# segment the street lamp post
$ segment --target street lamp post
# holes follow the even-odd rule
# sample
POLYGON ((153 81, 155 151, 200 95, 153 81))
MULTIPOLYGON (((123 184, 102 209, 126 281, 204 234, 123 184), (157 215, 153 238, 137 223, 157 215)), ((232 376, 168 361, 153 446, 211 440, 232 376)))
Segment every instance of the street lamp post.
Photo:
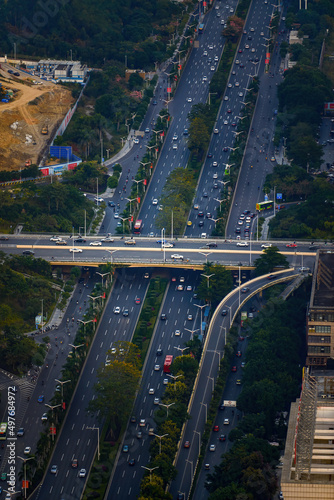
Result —
POLYGON ((168 419, 168 415, 169 407, 175 404, 175 402, 167 404, 161 403, 159 403, 159 406, 163 406, 167 408, 167 417, 168 419))
POLYGON ((134 181, 137 185, 137 197, 138 195, 138 185, 140 182, 144 182, 146 180, 144 179, 138 180, 134 179, 134 181))
POLYGON ((96 272, 96 274, 100 275, 102 279, 102 289, 103 287, 103 280, 104 276, 108 275, 109 274, 111 273, 109 272, 104 273, 96 272))
MULTIPOLYGON (((215 219, 211 217, 209 220, 212 220, 215 224, 215 230, 216 228, 216 224, 218 221, 223 219, 223 217, 222 217, 215 219)), ((222 182, 221 180, 220 182, 222 182)))
POLYGON ((201 444, 201 435, 199 431, 195 431, 194 429, 194 433, 198 434, 199 449, 200 452, 201 444))
POLYGON ((74 349, 74 351, 75 353, 77 349, 85 345, 86 344, 81 344, 76 346, 72 344, 70 344, 68 345, 74 349))
MULTIPOLYGON (((176 379, 182 376, 181 374, 176 376, 175 376, 171 374, 168 374, 166 375, 172 378, 173 378, 174 382, 174 391, 176 388, 176 379)), ((166 406, 168 405, 163 405, 166 406)), ((167 413, 168 415, 168 410, 167 413)))
POLYGON ((202 273, 201 272, 201 276, 205 277, 206 279, 207 277, 207 287, 209 290, 209 281, 211 277, 215 275, 214 273, 210 275, 206 275, 202 273))
POLYGON ((193 334, 198 331, 200 330, 198 329, 192 330, 185 328, 184 328, 185 330, 191 333, 191 339, 189 340, 193 340, 193 334))
POLYGON ((24 498, 27 498, 26 493, 27 488, 26 483, 26 462, 30 460, 34 459, 34 457, 24 458, 20 456, 17 456, 17 458, 21 459, 24 463, 24 498))
POLYGON ((207 421, 207 404, 202 402, 200 402, 201 405, 205 407, 205 421, 207 421))
POLYGON ((206 259, 206 265, 208 262, 208 256, 211 255, 212 252, 205 253, 203 252, 199 252, 199 254, 203 255, 206 259))
POLYGON ((87 296, 93 300, 93 311, 95 308, 95 300, 99 299, 100 297, 101 296, 94 297, 89 295, 87 296))
POLYGON ((55 405, 51 406, 53 405, 45 404, 45 406, 49 407, 52 411, 52 438, 53 438, 52 440, 54 441, 54 435, 55 435, 53 431, 54 425, 55 425, 54 422, 54 409, 58 407, 59 407, 63 406, 61 404, 55 405))
POLYGON ((164 240, 165 236, 165 228, 162 228, 161 231, 161 248, 163 251, 163 262, 165 263, 166 259, 165 252, 166 254, 165 249, 165 243, 164 245, 165 238, 164 240))
POLYGON ((194 304, 195 306, 200 308, 201 310, 201 324, 200 329, 202 337, 203 335, 203 328, 202 323, 203 325, 202 314, 202 310, 205 306, 206 308, 206 304, 202 305, 194 304))
POLYGON ((57 379, 54 380, 59 383, 61 386, 61 394, 62 404, 63 402, 63 385, 72 381, 70 379, 65 381, 61 381, 57 379))
MULTIPOLYGON (((94 324, 95 320, 94 319, 85 321, 83 320, 78 319, 78 321, 84 324, 84 337, 86 334, 86 324, 91 323, 89 322, 93 322, 94 324)), ((78 347, 80 347, 79 345, 78 347)))
POLYGON ((222 199, 222 200, 214 198, 214 200, 218 202, 220 206, 220 211, 221 209, 221 203, 226 200, 224 199, 222 199))
POLYGON ((214 384, 215 380, 214 377, 207 376, 209 377, 207 378, 212 380, 212 392, 214 392, 214 384))
POLYGON ((100 460, 100 444, 99 446, 100 434, 99 427, 95 427, 95 425, 92 427, 90 427, 86 426, 86 430, 97 430, 98 432, 97 431, 98 439, 97 437, 98 441, 97 443, 98 455, 98 460, 100 460))
POLYGON ((158 466, 153 468, 149 468, 144 466, 140 466, 143 468, 149 471, 150 473, 150 483, 151 481, 152 471, 153 471, 158 468, 159 468, 158 466))
POLYGON ((161 456, 161 442, 162 438, 168 436, 169 434, 167 433, 163 435, 160 435, 162 436, 153 433, 153 435, 157 437, 157 439, 158 437, 160 441, 159 444, 159 453, 161 456))
POLYGON ((126 201, 127 199, 130 203, 130 213, 132 216, 131 202, 132 204, 132 202, 137 200, 137 198, 133 198, 133 199, 126 198, 126 201))
POLYGON ((117 250, 111 250, 113 251, 109 250, 105 250, 110 253, 110 263, 111 265, 113 261, 112 258, 113 260, 112 254, 115 252, 117 252, 117 250))
MULTIPOLYGON (((119 215, 119 219, 123 220, 122 221, 122 225, 123 233, 124 235, 124 221, 128 220, 130 218, 126 217, 124 218, 120 216, 119 215)), ((97 274, 99 274, 98 272, 97 274)))
POLYGON ((174 348, 181 351, 182 352, 182 356, 183 356, 183 352, 188 349, 190 348, 188 347, 182 348, 174 346, 174 348))

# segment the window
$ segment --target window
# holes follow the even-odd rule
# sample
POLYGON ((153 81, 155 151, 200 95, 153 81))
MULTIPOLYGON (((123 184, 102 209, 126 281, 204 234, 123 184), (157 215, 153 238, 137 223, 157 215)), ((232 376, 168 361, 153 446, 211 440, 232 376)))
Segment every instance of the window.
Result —
POLYGON ((315 332, 318 333, 331 333, 331 326, 320 325, 316 325, 315 328, 315 332))
POLYGON ((311 354, 330 354, 330 347, 328 346, 308 346, 308 353, 311 354))
POLYGON ((325 343, 330 344, 331 340, 331 337, 329 336, 324 336, 322 337, 314 335, 309 335, 308 338, 308 342, 311 343, 325 343))

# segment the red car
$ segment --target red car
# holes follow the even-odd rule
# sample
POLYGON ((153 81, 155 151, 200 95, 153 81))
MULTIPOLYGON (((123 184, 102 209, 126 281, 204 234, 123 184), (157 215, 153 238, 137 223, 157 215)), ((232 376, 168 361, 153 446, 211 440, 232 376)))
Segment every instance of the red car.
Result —
POLYGON ((189 448, 190 446, 190 442, 189 441, 185 441, 184 446, 184 448, 189 448))
POLYGON ((219 438, 220 441, 222 442, 226 441, 226 435, 224 435, 222 434, 219 438))
POLYGON ((243 336, 239 336, 239 341, 244 341, 244 337, 243 336))
POLYGON ((217 425, 216 424, 213 428, 214 433, 215 432, 218 432, 219 430, 219 426, 217 425))
POLYGON ((138 304, 142 303, 141 302, 141 299, 138 297, 135 298, 135 303, 138 304))
POLYGON ((231 371, 234 372, 238 371, 237 370, 237 366, 232 366, 232 367, 231 371))
POLYGON ((241 351, 237 351, 236 355, 237 357, 241 357, 242 355, 241 351))
POLYGON ((291 244, 287 244, 286 247, 289 248, 296 248, 297 246, 297 244, 293 243, 289 243, 291 244))

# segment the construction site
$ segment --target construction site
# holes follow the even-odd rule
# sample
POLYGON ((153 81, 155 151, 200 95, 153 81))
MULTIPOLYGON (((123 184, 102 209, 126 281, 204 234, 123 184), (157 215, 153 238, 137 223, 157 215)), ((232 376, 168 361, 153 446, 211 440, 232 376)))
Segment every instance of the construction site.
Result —
POLYGON ((38 79, 34 80, 29 76, 20 71, 20 77, 9 73, 7 68, 1 65, 0 74, 0 83, 3 95, 9 96, 0 103, 0 171, 16 171, 32 164, 39 164, 45 154, 54 134, 74 101, 70 90, 61 85, 38 79))

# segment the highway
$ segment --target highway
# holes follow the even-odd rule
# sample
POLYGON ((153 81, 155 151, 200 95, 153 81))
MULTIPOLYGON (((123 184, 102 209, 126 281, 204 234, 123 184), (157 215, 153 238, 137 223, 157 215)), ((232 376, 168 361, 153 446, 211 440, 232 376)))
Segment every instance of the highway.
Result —
POLYGON ((50 467, 47 468, 41 487, 34 493, 34 498, 45 499, 80 499, 97 447, 97 431, 87 429, 87 427, 97 427, 101 425, 96 416, 90 416, 86 411, 88 403, 94 396, 94 385, 96 381, 97 369, 105 363, 107 350, 111 348, 114 342, 119 340, 128 341, 132 338, 133 331, 137 322, 141 307, 135 303, 135 298, 140 296, 143 300, 149 282, 142 279, 142 273, 124 269, 116 274, 116 280, 109 300, 98 328, 95 340, 91 347, 61 433, 59 440, 52 456, 50 466, 57 465, 58 469, 56 474, 50 474, 50 467), (113 309, 117 305, 123 310, 126 306, 129 310, 129 316, 124 318, 122 314, 114 314, 113 309), (87 474, 85 478, 78 477, 78 471, 83 468, 87 470, 87 474), (74 469, 70 466, 73 458, 78 458, 78 468, 74 469))

